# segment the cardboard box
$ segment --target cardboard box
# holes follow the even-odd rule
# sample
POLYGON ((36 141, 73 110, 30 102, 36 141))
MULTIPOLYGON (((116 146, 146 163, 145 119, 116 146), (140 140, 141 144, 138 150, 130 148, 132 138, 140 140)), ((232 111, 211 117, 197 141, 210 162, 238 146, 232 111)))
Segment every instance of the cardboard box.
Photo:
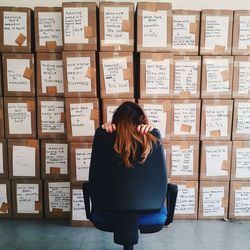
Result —
POLYGON ((199 56, 174 56, 174 81, 172 92, 171 94, 172 98, 179 99, 199 99, 200 97, 201 72, 201 57, 199 56))
POLYGON ((40 180, 12 180, 12 204, 13 218, 16 219, 42 219, 43 217, 43 202, 42 185, 42 181, 40 180))
POLYGON ((230 99, 232 95, 232 91, 233 69, 233 56, 204 56, 202 63, 202 83, 201 98, 208 99, 230 99))
POLYGON ((89 226, 93 226, 93 225, 86 217, 85 206, 83 197, 83 193, 82 186, 71 186, 71 211, 70 216, 71 220, 70 222, 71 226, 78 227, 85 226, 83 227, 89 226))
POLYGON ((140 53, 140 99, 163 98, 170 98, 173 87, 174 69, 173 54, 167 53, 140 53))
POLYGON ((66 140, 41 140, 41 170, 42 178, 51 180, 56 179, 65 179, 63 180, 69 179, 69 165, 68 160, 69 162, 68 152, 69 152, 68 148, 68 144, 66 140))
POLYGON ((117 3, 113 2, 99 2, 99 18, 100 40, 100 51, 134 51, 134 2, 121 2, 117 3))
POLYGON ((31 139, 9 139, 8 142, 8 152, 9 174, 9 178, 12 179, 19 179, 26 180, 39 179, 40 177, 40 159, 39 140, 31 139))
POLYGON ((11 197, 10 185, 10 181, 5 179, 5 180, 0 179, 0 217, 1 219, 6 218, 10 219, 12 214, 11 197))
POLYGON ((233 141, 232 154, 232 159, 231 176, 231 180, 236 181, 250 181, 250 141, 233 141))
POLYGON ((0 96, 3 96, 3 92, 2 87, 3 89, 2 82, 2 57, 0 54, 0 83, 1 81, 0 88, 0 96))
POLYGON ((232 54, 235 55, 250 55, 250 44, 249 37, 250 27, 249 29, 250 21, 250 10, 235 10, 234 13, 234 19, 233 38, 233 43, 232 54))
POLYGON ((161 145, 163 145, 165 158, 166 163, 166 167, 167 177, 169 180, 170 176, 170 151, 171 153, 170 146, 170 142, 165 142, 161 145))
POLYGON ((244 100, 236 99, 234 102, 234 114, 233 125, 232 140, 240 140, 244 141, 246 140, 250 140, 250 100, 244 100))
POLYGON ((230 191, 230 198, 229 217, 230 219, 249 220, 250 218, 250 182, 232 181, 231 180, 230 191))
POLYGON ((36 56, 36 70, 37 96, 64 96, 64 90, 63 67, 63 62, 61 53, 37 53, 36 56))
POLYGON ((201 11, 201 26, 200 55, 230 55, 231 53, 232 36, 233 24, 233 10, 211 10, 207 9, 201 11))
POLYGON ((0 97, 0 138, 4 138, 4 112, 3 99, 4 98, 0 97))
POLYGON ((137 52, 154 52, 158 51, 165 52, 170 52, 171 48, 172 36, 172 3, 147 2, 138 2, 137 7, 137 52))
POLYGON ((113 115, 115 111, 122 103, 127 101, 134 102, 135 102, 135 99, 131 99, 133 98, 129 99, 102 99, 102 115, 103 117, 102 122, 104 123, 111 122, 112 120, 113 115))
POLYGON ((229 182, 204 181, 200 181, 199 192, 199 206, 198 219, 207 219, 205 220, 212 219, 222 219, 227 218, 228 212, 229 187, 229 182))
POLYGON ((17 7, 0 7, 0 27, 2 34, 0 37, 0 51, 5 52, 31 52, 33 49, 32 43, 33 33, 33 11, 29 8, 21 7, 15 8, 17 7))
POLYGON ((63 47, 63 42, 62 35, 63 31, 62 22, 62 8, 60 7, 36 7, 35 6, 34 11, 35 31, 36 29, 35 38, 35 42, 36 52, 57 52, 62 51, 63 47))
POLYGON ((202 141, 201 150, 200 173, 200 180, 205 181, 230 181, 231 159, 232 142, 228 141, 202 141))
POLYGON ((96 65, 95 52, 91 51, 83 52, 85 51, 72 51, 68 52, 63 52, 64 77, 64 97, 97 97, 96 69, 96 65))
POLYGON ((35 84, 34 61, 34 54, 10 53, 3 53, 2 57, 3 63, 3 74, 4 92, 4 96, 35 96, 35 84))
POLYGON ((41 139, 66 139, 66 126, 65 109, 64 98, 60 97, 40 97, 38 98, 37 99, 37 110, 38 117, 37 115, 38 131, 38 138, 41 139))
POLYGON ((73 185, 77 185, 82 186, 82 185, 84 181, 88 181, 89 177, 89 172, 90 164, 92 149, 92 143, 84 142, 71 142, 70 145, 70 176, 71 184, 73 185))
POLYGON ((99 121, 100 123, 99 114, 99 106, 97 98, 66 98, 65 102, 66 104, 66 111, 67 133, 67 137, 68 141, 81 141, 90 142, 93 140, 96 128, 99 127, 99 121))
POLYGON ((194 141, 198 141, 200 137, 200 115, 201 101, 199 100, 172 100, 171 103, 171 137, 170 135, 171 140, 178 140, 176 141, 183 140, 187 141, 189 140, 194 141))
POLYGON ((6 179, 10 176, 8 174, 9 170, 7 156, 7 143, 6 139, 0 139, 0 163, 1 161, 0 168, 0 180, 2 179, 6 179))
POLYGON ((161 134, 162 141, 164 142, 168 142, 170 138, 170 132, 171 108, 171 104, 169 100, 140 100, 142 99, 138 100, 138 103, 144 111, 148 118, 150 123, 152 123, 154 127, 158 128, 161 134))
POLYGON ((234 64, 233 83, 233 98, 250 98, 250 56, 235 56, 234 64))
POLYGON ((195 220, 197 219, 198 211, 198 181, 185 181, 187 180, 172 181, 172 177, 171 179, 171 183, 174 183, 178 185, 178 192, 175 210, 174 219, 182 219, 180 220, 187 219, 195 220))
POLYGON ((183 180, 198 181, 199 167, 199 142, 197 141, 171 141, 170 143, 170 147, 169 154, 166 159, 169 159, 170 171, 170 175, 171 181, 181 181, 183 180))
POLYGON ((192 10, 173 10, 172 13, 173 22, 172 29, 172 49, 171 51, 176 55, 198 55, 199 45, 200 23, 200 11, 192 10))
POLYGON ((96 25, 97 14, 96 16, 97 8, 96 3, 84 2, 62 2, 63 12, 63 40, 64 50, 97 50, 97 23, 96 25))
POLYGON ((231 139, 232 119, 233 104, 233 100, 202 100, 202 112, 201 117, 202 115, 201 124, 201 140, 225 140, 229 141, 231 139))
POLYGON ((70 183, 69 181, 59 180, 55 180, 51 181, 47 180, 44 180, 44 198, 45 214, 45 218, 48 219, 69 219, 70 217, 70 183))
POLYGON ((36 107, 35 98, 27 97, 5 97, 4 100, 5 130, 5 134, 6 138, 25 138, 27 139, 32 138, 36 138, 36 107))
POLYGON ((130 52, 99 52, 100 74, 100 80, 101 94, 101 98, 134 98, 134 90, 133 59, 133 54, 130 52))

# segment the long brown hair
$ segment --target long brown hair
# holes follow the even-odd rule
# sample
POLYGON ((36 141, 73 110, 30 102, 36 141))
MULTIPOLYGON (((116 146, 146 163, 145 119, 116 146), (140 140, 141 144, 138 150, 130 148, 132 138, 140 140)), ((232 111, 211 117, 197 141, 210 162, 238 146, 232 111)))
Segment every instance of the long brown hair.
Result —
POLYGON ((114 145, 114 149, 116 153, 120 156, 124 165, 128 168, 133 167, 132 162, 144 163, 152 150, 154 144, 158 139, 149 133, 143 135, 137 131, 137 126, 141 124, 148 124, 148 120, 142 108, 138 105, 132 102, 126 101, 119 106, 114 113, 113 117, 112 122, 116 125, 117 133, 114 145), (142 149, 139 156, 138 153, 139 145, 141 146, 140 148, 142 149))

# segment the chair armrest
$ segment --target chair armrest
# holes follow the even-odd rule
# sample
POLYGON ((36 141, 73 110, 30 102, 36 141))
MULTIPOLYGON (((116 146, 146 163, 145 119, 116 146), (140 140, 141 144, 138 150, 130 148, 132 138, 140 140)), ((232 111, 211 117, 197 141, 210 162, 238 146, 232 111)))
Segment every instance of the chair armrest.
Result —
POLYGON ((92 218, 90 204, 90 197, 89 186, 89 182, 85 181, 87 182, 84 182, 82 186, 83 192, 84 202, 85 206, 86 216, 88 220, 92 221, 92 218))
POLYGON ((167 187, 167 195, 166 199, 167 203, 167 219, 165 223, 166 226, 173 222, 175 209, 177 196, 178 192, 178 186, 175 184, 169 183, 167 187))

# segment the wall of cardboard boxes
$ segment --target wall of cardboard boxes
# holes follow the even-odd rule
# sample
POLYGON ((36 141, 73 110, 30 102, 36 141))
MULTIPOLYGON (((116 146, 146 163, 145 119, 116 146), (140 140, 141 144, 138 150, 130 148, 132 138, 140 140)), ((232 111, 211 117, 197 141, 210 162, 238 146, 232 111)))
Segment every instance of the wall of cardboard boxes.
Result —
POLYGON ((176 212, 177 219, 250 219, 250 15, 250 11, 216 10, 189 11, 185 10, 173 10, 170 3, 137 3, 136 14, 133 3, 119 3, 101 2, 98 8, 95 3, 63 3, 62 8, 37 7, 36 9, 0 7, 0 47, 1 55, 0 142, 0 218, 71 218, 71 225, 78 226, 87 225, 85 216, 81 185, 87 178, 94 132, 101 122, 110 121, 115 108, 125 100, 137 101, 145 110, 151 122, 160 129, 166 153, 169 178, 180 186, 176 212))

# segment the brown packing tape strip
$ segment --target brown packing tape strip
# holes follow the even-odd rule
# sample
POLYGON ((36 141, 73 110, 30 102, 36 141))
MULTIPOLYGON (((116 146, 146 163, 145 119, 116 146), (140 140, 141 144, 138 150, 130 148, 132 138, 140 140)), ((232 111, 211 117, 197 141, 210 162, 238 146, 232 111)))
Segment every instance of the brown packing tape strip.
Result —
POLYGON ((190 147, 189 143, 187 142, 183 142, 185 141, 181 142, 180 142, 179 146, 181 147, 179 148, 183 150, 184 149, 189 149, 190 147))
POLYGON ((96 72, 96 68, 92 68, 94 67, 89 66, 86 72, 85 77, 91 79, 93 79, 95 76, 96 72))
POLYGON ((124 80, 129 80, 130 81, 132 77, 131 69, 129 68, 125 69, 123 69, 123 74, 124 80))
POLYGON ((181 92, 180 92, 179 96, 182 98, 190 98, 190 92, 188 91, 183 91, 181 92))
POLYGON ((163 111, 166 112, 171 112, 171 103, 169 100, 168 102, 164 102, 163 105, 163 111))
POLYGON ((210 136, 212 137, 216 137, 217 138, 221 136, 221 134, 220 130, 213 130, 215 131, 210 131, 210 136))
POLYGON ((152 11, 157 11, 157 3, 149 2, 145 4, 145 10, 152 11))
POLYGON ((32 77, 33 73, 33 69, 26 67, 24 73, 23 72, 23 77, 29 79, 29 81, 32 77))
POLYGON ((187 189, 188 188, 194 188, 195 186, 195 182, 193 182, 189 181, 191 182, 187 181, 185 185, 187 189))
POLYGON ((192 128, 192 126, 191 125, 183 124, 181 126, 181 131, 184 132, 190 133, 192 128))
POLYGON ((222 198, 222 207, 228 207, 228 199, 226 198, 222 198))
POLYGON ((247 98, 248 96, 250 99, 250 90, 248 90, 247 98))
POLYGON ((247 45, 246 51, 247 50, 250 54, 250 45, 247 45))
POLYGON ((232 182, 233 184, 234 189, 237 190, 241 190, 242 187, 241 182, 232 182))
POLYGON ((53 175, 60 175, 60 167, 50 167, 50 174, 53 175))
POLYGON ((26 144, 26 146, 31 147, 37 147, 38 143, 37 145, 37 140, 28 140, 26 144))
POLYGON ((245 145, 244 141, 234 141, 233 144, 235 148, 241 148, 245 146, 245 145))
POLYGON ((0 119, 3 119, 3 109, 0 109, 0 119))
POLYGON ((60 118, 60 122, 63 123, 66 121, 65 112, 62 112, 60 118))
POLYGON ((56 41, 46 41, 46 48, 49 49, 55 49, 57 45, 56 46, 56 41))
POLYGON ((46 92, 49 94, 57 94, 57 86, 46 86, 46 92))
POLYGON ((54 208, 53 207, 52 212, 54 215, 59 215, 59 216, 63 214, 63 209, 59 208, 54 208))
POLYGON ((122 22, 121 31, 125 32, 129 32, 131 27, 131 21, 129 20, 123 20, 122 22))
POLYGON ((21 33, 20 33, 16 39, 15 42, 16 43, 20 46, 22 46, 25 41, 27 38, 26 36, 21 33))
POLYGON ((229 71, 227 70, 225 70, 221 72, 221 74, 223 81, 229 81, 229 71))
POLYGON ((221 167, 221 170, 229 171, 230 167, 230 161, 226 160, 223 160, 221 167))
POLYGON ((197 27, 198 27, 197 23, 190 23, 189 29, 189 33, 194 34, 197 32, 197 27))
POLYGON ((99 109, 95 109, 95 108, 91 110, 90 119, 91 120, 97 120, 99 117, 99 109))
POLYGON ((41 211, 42 209, 42 207, 40 201, 35 201, 35 211, 41 211))
POLYGON ((28 111, 32 112, 33 111, 35 110, 35 101, 33 100, 29 100, 31 101, 27 101, 28 111))
POLYGON ((155 61, 162 61, 163 59, 163 55, 160 53, 152 53, 151 56, 152 56, 152 60, 155 61))
POLYGON ((223 54, 225 51, 225 46, 217 45, 214 46, 214 51, 218 53, 223 54))
POLYGON ((2 203, 0 209, 1 212, 6 213, 8 212, 8 207, 9 207, 7 203, 3 202, 2 203))
POLYGON ((84 27, 84 37, 87 38, 92 38, 93 36, 93 27, 91 26, 88 26, 84 27))

